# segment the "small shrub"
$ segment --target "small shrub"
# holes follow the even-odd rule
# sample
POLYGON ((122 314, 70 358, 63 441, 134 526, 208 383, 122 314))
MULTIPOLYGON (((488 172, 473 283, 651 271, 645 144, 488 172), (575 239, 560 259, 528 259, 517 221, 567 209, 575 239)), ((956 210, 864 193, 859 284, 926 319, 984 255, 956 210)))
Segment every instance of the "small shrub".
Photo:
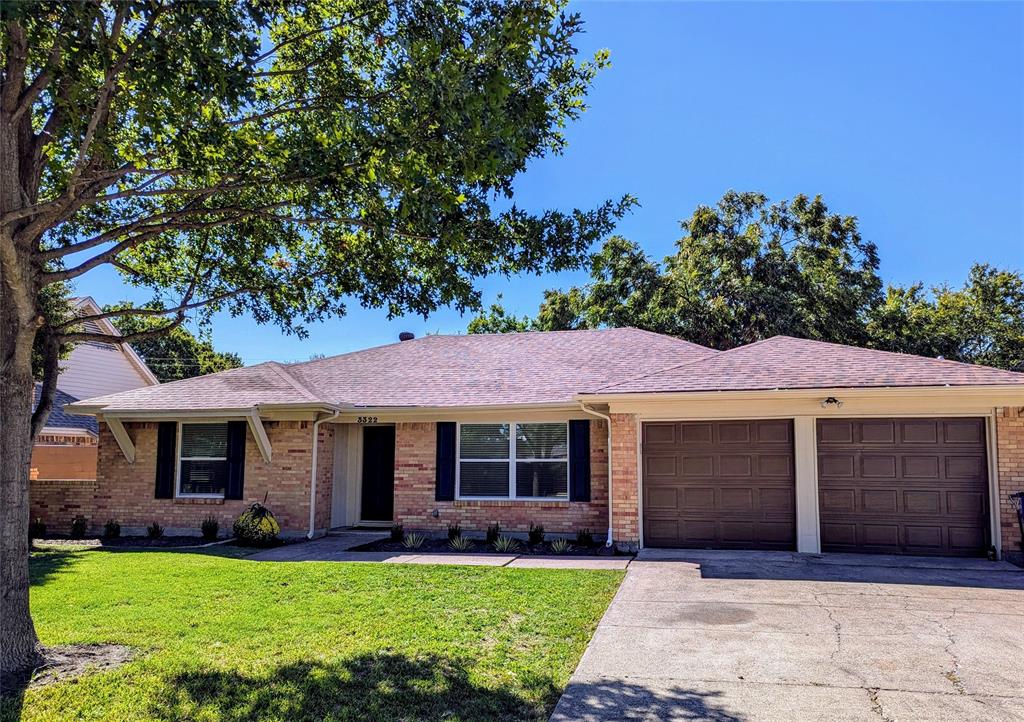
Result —
POLYGON ((501 529, 499 523, 495 523, 492 525, 488 526, 486 533, 486 544, 494 544, 497 540, 499 538, 501 529))
POLYGON ((112 519, 106 522, 103 534, 104 538, 111 539, 120 537, 121 531, 120 523, 112 519))
POLYGON ((240 544, 251 546, 269 546, 277 542, 280 531, 279 524, 271 511, 259 502, 253 504, 236 519, 233 525, 233 534, 240 544))
POLYGON ((84 537, 87 529, 87 520, 81 516, 77 516, 72 520, 70 534, 71 538, 76 539, 80 539, 84 537))
POLYGON ((528 544, 533 545, 541 544, 544 542, 545 534, 544 527, 541 525, 534 525, 531 523, 529 528, 528 537, 528 544))
POLYGON ((47 532, 47 525, 38 517, 29 523, 29 540, 45 537, 47 532))
POLYGON ((404 535, 403 546, 408 549, 417 549, 421 547, 425 540, 424 536, 415 532, 410 532, 404 535))
POLYGON ((567 539, 559 538, 552 541, 549 547, 551 552, 555 554, 563 554, 571 550, 571 547, 567 539))
POLYGON ((520 545, 519 541, 515 538, 503 535, 498 537, 493 543, 493 546, 496 551, 503 553, 510 553, 519 549, 520 545))
POLYGON ((147 527, 147 533, 149 538, 153 539, 157 539, 163 536, 164 528, 158 522, 154 521, 152 524, 147 527))
POLYGON ((459 523, 449 524, 447 530, 447 536, 449 541, 453 540, 462 536, 462 532, 461 527, 459 523))
POLYGON ((467 551, 473 548, 473 542, 469 538, 459 535, 449 540, 449 547, 455 551, 467 551))
POLYGON ((588 528, 584 528, 577 533, 576 540, 577 544, 584 547, 592 547, 594 543, 593 533, 588 528))
POLYGON ((200 526, 201 533, 204 540, 211 541, 218 539, 219 527, 219 523, 217 519, 211 516, 204 519, 200 526))
POLYGON ((404 529, 403 525, 399 523, 396 523, 391 526, 390 533, 390 540, 393 542, 399 542, 403 541, 404 537, 404 529))

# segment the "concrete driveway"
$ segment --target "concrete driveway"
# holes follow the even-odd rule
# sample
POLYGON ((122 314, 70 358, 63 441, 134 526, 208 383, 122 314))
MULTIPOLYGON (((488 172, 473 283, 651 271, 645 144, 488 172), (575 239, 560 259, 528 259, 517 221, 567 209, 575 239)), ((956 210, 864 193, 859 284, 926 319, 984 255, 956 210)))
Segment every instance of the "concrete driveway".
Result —
POLYGON ((989 561, 836 555, 814 556, 783 553, 727 552, 669 553, 648 551, 634 561, 551 719, 556 720, 873 720, 1024 720, 1024 569, 989 561))

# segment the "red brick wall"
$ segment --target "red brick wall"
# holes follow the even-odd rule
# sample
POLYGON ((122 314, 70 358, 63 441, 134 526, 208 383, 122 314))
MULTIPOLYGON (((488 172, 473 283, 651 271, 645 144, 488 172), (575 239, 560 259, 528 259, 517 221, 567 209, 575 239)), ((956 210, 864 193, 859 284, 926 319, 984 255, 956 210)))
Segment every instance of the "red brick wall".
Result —
MULTIPOLYGON (((116 519, 128 533, 130 527, 142 528, 156 520, 171 533, 197 532, 204 517, 213 516, 220 522, 222 532, 229 531, 234 519, 251 503, 265 500, 286 533, 296 534, 308 532, 309 486, 311 463, 311 421, 283 421, 264 423, 273 448, 272 462, 268 464, 263 459, 250 431, 247 435, 244 500, 200 499, 154 499, 157 423, 130 423, 125 425, 136 446, 136 462, 128 463, 106 425, 101 423, 96 491, 91 512, 86 514, 94 528, 100 528, 109 519, 116 519)), ((329 450, 319 454, 321 475, 318 481, 318 505, 329 513, 333 453, 329 450)), ((333 430, 322 424, 320 435, 323 443, 333 442, 333 430)))
POLYGON ((326 530, 330 526, 334 468, 334 453, 335 425, 323 422, 318 429, 317 476, 317 484, 315 518, 315 526, 317 530, 326 530))
POLYGON ((611 414, 612 424, 612 437, 613 535, 616 542, 632 547, 639 543, 638 472, 637 446, 638 440, 638 428, 637 417, 632 414, 611 414))
POLYGON ((43 445, 37 444, 33 447, 31 461, 31 479, 66 480, 96 480, 97 447, 93 445, 43 445))
POLYGON ((30 518, 34 520, 39 519, 46 524, 48 533, 69 533, 73 518, 80 515, 90 519, 93 515, 94 499, 97 487, 96 479, 82 480, 31 480, 30 485, 30 518))
POLYGON ((591 501, 586 503, 537 501, 466 501, 440 502, 435 500, 436 429, 435 422, 397 423, 396 428, 395 494, 395 519, 409 529, 444 531, 449 524, 459 523, 465 531, 485 531, 488 526, 496 522, 507 532, 527 532, 531 523, 542 525, 548 533, 574 534, 584 528, 590 529, 596 540, 604 539, 607 528, 607 480, 606 427, 603 421, 595 419, 591 423, 591 501), (431 514, 435 509, 439 512, 437 518, 431 514))
POLYGON ((1002 534, 1002 551, 1004 557, 1020 563, 1024 562, 1024 554, 1021 549, 1021 533, 1018 524, 1016 512, 1011 505, 1008 497, 1012 493, 1024 491, 1024 409, 1014 408, 1002 408, 997 410, 996 426, 999 490, 998 488, 999 512, 1002 534))

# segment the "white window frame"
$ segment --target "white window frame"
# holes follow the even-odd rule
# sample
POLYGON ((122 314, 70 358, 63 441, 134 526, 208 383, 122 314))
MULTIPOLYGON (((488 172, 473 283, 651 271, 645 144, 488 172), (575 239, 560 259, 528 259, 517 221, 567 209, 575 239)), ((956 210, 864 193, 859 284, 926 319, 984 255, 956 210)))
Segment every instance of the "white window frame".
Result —
POLYGON ((571 501, 571 463, 569 422, 549 421, 494 421, 488 422, 458 422, 456 426, 456 460, 455 499, 461 501, 539 501, 549 503, 567 503, 571 501), (516 473, 517 462, 561 462, 564 461, 566 468, 566 497, 540 496, 517 496, 516 473), (516 458, 517 426, 523 424, 541 424, 563 423, 566 429, 566 458, 516 458), (507 458, 493 459, 463 459, 461 455, 461 429, 463 425, 495 425, 509 425, 509 454, 507 458), (505 462, 509 467, 509 486, 508 495, 498 496, 463 496, 461 492, 461 466, 464 460, 469 463, 505 462))
POLYGON ((185 425, 194 425, 227 424, 227 421, 209 420, 187 422, 178 422, 177 427, 176 454, 176 468, 174 489, 176 498, 192 498, 225 499, 226 489, 220 493, 186 493, 181 491, 181 467, 182 461, 228 461, 228 457, 191 457, 183 458, 181 454, 182 448, 182 430, 185 425))

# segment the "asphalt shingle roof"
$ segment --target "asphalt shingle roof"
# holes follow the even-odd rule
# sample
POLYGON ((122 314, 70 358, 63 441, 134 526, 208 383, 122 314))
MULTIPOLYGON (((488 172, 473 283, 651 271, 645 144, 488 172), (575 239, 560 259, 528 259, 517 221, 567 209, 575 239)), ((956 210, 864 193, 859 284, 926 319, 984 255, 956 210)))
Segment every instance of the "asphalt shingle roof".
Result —
POLYGON ((953 386, 1024 384, 1024 374, 967 364, 779 336, 722 353, 675 338, 631 328, 616 329, 426 337, 317 360, 285 365, 272 362, 87 400, 83 404, 103 407, 105 412, 240 409, 260 405, 318 403, 362 407, 452 407, 560 403, 571 403, 577 394, 594 394, 870 387, 953 386))
POLYGON ((1024 384, 1024 374, 987 367, 919 356, 881 351, 783 336, 778 336, 729 350, 701 360, 615 382, 601 389, 601 393, 681 392, 832 388, 1000 385, 1024 384))
POLYGON ((107 410, 163 410, 248 407, 257 404, 321 402, 359 406, 448 407, 571 402, 575 394, 598 388, 647 370, 664 368, 713 355, 716 351, 675 338, 632 328, 615 329, 446 336, 428 336, 318 360, 285 365, 272 362, 87 400, 89 405, 104 405, 107 410))

